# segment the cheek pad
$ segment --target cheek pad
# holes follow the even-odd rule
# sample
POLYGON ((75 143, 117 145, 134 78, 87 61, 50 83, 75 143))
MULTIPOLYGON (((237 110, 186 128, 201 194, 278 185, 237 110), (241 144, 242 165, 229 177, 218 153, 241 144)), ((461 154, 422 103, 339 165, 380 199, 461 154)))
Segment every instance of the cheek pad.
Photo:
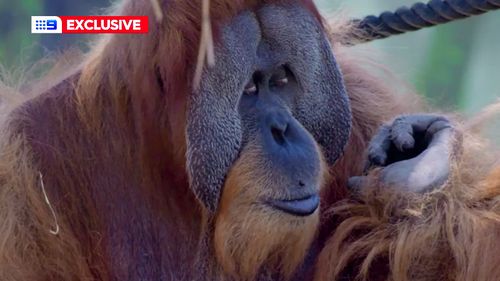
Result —
POLYGON ((254 15, 250 13, 243 13, 232 20, 230 24, 221 30, 221 39, 215 50, 216 61, 213 67, 205 67, 198 91, 192 93, 189 100, 186 131, 187 155, 187 170, 191 188, 197 198, 205 208, 212 212, 216 210, 218 205, 226 175, 239 153, 242 139, 242 134, 240 118, 237 108, 238 100, 246 81, 251 74, 256 54, 257 46, 260 40, 260 32, 258 23, 254 15))
POLYGON ((332 165, 341 155, 348 140, 350 132, 352 119, 349 101, 340 69, 335 59, 329 42, 323 30, 315 18, 306 10, 298 5, 290 6, 264 6, 258 13, 261 23, 262 35, 275 53, 280 54, 285 58, 287 64, 293 72, 304 93, 299 97, 293 110, 295 117, 312 135, 322 148, 328 164, 332 165))

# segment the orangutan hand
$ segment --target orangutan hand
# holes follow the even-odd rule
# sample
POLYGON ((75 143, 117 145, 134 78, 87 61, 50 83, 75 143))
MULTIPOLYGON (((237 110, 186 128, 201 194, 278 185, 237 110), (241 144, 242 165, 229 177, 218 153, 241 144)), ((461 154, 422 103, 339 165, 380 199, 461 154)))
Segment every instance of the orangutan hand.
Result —
MULTIPOLYGON (((419 114, 417 115, 404 115, 397 118, 391 124, 382 126, 369 144, 368 155, 367 171, 375 167, 381 167, 376 180, 383 185, 411 192, 422 193, 430 191, 443 185, 449 177, 452 162, 460 150, 462 142, 461 134, 450 122, 445 116, 419 114)), ((349 180, 349 186, 355 190, 371 184, 367 182, 370 177, 365 176, 353 177, 349 180)))

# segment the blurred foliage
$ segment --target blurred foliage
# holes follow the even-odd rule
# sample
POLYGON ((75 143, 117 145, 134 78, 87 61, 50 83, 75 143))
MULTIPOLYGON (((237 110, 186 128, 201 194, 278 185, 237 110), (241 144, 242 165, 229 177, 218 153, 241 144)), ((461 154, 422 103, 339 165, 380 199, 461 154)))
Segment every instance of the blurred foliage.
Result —
POLYGON ((435 30, 432 35, 430 48, 427 52, 427 57, 424 65, 420 70, 417 76, 417 89, 436 105, 447 108, 458 109, 465 107, 464 101, 465 97, 463 90, 463 82, 466 78, 465 70, 472 53, 473 42, 462 37, 465 34, 474 34, 478 23, 477 19, 472 19, 466 24, 459 25, 455 24, 445 25, 435 30))
MULTIPOLYGON (((469 115, 476 113, 487 105, 492 103, 500 97, 500 57, 500 33, 497 29, 500 25, 500 11, 495 11, 483 15, 409 33, 354 47, 370 50, 391 69, 405 80, 413 84, 417 91, 423 94, 430 103, 441 109, 458 109, 469 115)), ((393 11, 403 5, 409 6, 418 1, 412 0, 383 0, 361 1, 335 0, 315 0, 325 14, 334 15, 340 10, 342 14, 359 18, 371 14, 378 15, 384 11, 393 11)))
POLYGON ((31 34, 31 16, 44 15, 85 15, 102 13, 103 8, 110 6, 110 2, 105 0, 11 0, 0 0, 0 64, 7 68, 14 68, 21 65, 23 67, 45 56, 56 53, 71 47, 76 47, 84 50, 87 47, 86 42, 90 36, 70 34, 31 34))
POLYGON ((18 1, 0 0, 0 61, 4 66, 9 67, 18 62, 21 57, 30 57, 32 51, 28 49, 36 43, 38 39, 31 35, 31 24, 30 17, 33 15, 41 14, 43 3, 38 0, 22 0, 18 1))
MULTIPOLYGON (((500 52, 500 34, 498 30, 500 23, 500 10, 477 17, 456 22, 355 47, 376 50, 375 54, 396 73, 414 85, 417 90, 427 97, 429 101, 440 108, 459 109, 469 114, 474 113, 500 97, 500 52)), ((85 49, 87 37, 72 35, 31 35, 30 30, 30 15, 84 15, 102 13, 102 8, 109 6, 108 0, 20 0, 16 1, 0 0, 0 63, 8 68, 17 65, 27 64, 48 54, 73 46, 85 49)), ((398 6, 414 4, 413 0, 371 0, 359 1, 337 0, 315 0, 324 15, 335 15, 338 10, 349 16, 360 17, 370 14, 377 14, 386 10, 395 10, 398 6)))

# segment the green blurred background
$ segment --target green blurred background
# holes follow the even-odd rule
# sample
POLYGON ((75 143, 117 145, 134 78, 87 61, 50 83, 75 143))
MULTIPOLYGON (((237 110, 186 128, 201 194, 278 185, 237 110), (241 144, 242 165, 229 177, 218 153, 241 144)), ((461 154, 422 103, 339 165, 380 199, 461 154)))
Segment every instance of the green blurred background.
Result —
MULTIPOLYGON (((460 110, 468 115, 473 114, 500 97, 500 10, 480 16, 455 22, 438 27, 427 29, 355 47, 370 50, 380 60, 396 73, 411 84, 433 104, 442 109, 460 110)), ((30 33, 30 15, 79 15, 102 14, 104 8, 110 5, 109 0, 0 0, 0 63, 8 69, 14 69, 20 65, 27 65, 45 56, 56 54, 72 45, 85 50, 86 44, 92 38, 75 35, 35 35, 30 33)), ((403 5, 411 5, 415 1, 401 0, 349 0, 315 0, 325 16, 340 10, 345 16, 360 17, 370 14, 377 14, 386 10, 393 10, 403 5)))

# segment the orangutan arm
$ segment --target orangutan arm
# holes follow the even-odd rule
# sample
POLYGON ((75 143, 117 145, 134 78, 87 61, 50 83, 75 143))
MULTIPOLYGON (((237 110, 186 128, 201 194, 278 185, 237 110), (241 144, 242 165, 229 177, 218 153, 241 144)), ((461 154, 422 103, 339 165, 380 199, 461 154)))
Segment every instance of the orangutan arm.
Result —
POLYGON ((429 115, 414 115, 398 118, 394 122, 382 128, 372 141, 368 150, 369 166, 375 166, 367 175, 350 179, 353 194, 352 199, 338 204, 329 211, 332 218, 341 222, 328 240, 319 257, 315 280, 353 280, 357 277, 362 280, 496 280, 500 274, 499 264, 500 256, 500 167, 492 152, 475 137, 450 124, 445 118, 429 115), (415 137, 415 144, 422 142, 422 148, 415 150, 410 146, 412 133, 415 137), (418 131, 419 125, 423 125, 424 130, 418 131), (416 130, 407 131, 411 127, 416 130))

